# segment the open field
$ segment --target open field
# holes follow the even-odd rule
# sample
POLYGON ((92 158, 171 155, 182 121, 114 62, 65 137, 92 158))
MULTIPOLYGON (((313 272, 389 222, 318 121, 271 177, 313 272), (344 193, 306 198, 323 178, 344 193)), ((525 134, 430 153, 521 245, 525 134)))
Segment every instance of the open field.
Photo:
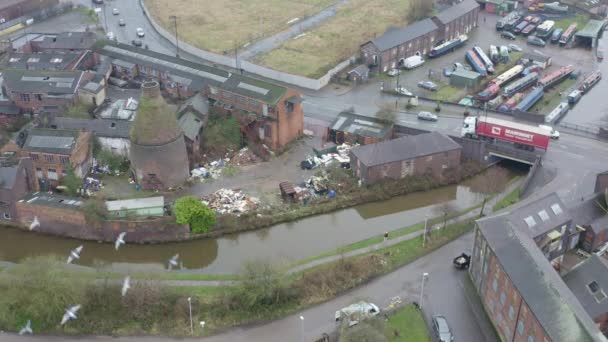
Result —
POLYGON ((337 64, 355 54, 361 44, 384 32, 390 26, 396 26, 401 27, 405 25, 409 6, 409 0, 377 0, 373 1, 361 0, 354 0, 338 8, 335 16, 302 36, 291 39, 278 48, 265 54, 258 56, 253 62, 278 70, 314 78, 320 77, 337 64))
POLYGON ((582 14, 577 14, 575 17, 563 19, 556 22, 555 27, 555 28, 559 28, 563 30, 567 29, 568 26, 573 23, 577 23, 577 29, 579 30, 583 29, 590 19, 588 15, 582 14))
POLYGON ((230 52, 248 42, 257 40, 285 29, 289 26, 287 22, 295 18, 302 18, 312 15, 333 4, 337 0, 235 0, 213 1, 187 0, 145 0, 148 8, 155 20, 170 31, 174 33, 174 24, 169 15, 175 15, 178 19, 178 32, 181 40, 185 41, 199 48, 217 53, 230 52))

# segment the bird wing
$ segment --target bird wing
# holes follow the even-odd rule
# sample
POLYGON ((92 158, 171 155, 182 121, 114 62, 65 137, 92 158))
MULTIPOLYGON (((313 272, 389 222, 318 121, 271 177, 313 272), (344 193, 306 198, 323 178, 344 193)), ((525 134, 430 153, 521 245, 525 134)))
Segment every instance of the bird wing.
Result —
POLYGON ((69 308, 68 311, 69 312, 71 317, 74 318, 76 318, 76 315, 79 310, 81 307, 81 305, 79 304, 77 305, 75 305, 69 308))
POLYGON ((122 290, 121 292, 123 297, 125 295, 127 291, 130 287, 130 278, 128 275, 124 280, 123 283, 122 290))
POLYGON ((70 316, 68 311, 66 309, 66 313, 63 316, 60 324, 63 325, 68 321, 69 321, 71 316, 70 316))
POLYGON ((126 232, 121 232, 118 237, 118 239, 122 241, 124 244, 124 241, 123 241, 126 234, 126 232))
POLYGON ((72 255, 72 253, 68 256, 67 263, 68 264, 70 264, 74 259, 72 255))
POLYGON ((83 249, 83 245, 81 245, 77 247, 74 251, 78 254, 80 254, 83 249))

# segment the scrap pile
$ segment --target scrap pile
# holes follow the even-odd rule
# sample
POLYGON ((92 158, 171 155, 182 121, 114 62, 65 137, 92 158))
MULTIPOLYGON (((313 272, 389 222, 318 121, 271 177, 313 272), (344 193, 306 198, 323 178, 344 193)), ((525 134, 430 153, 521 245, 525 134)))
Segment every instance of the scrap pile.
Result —
POLYGON ((358 146, 358 144, 352 145, 346 143, 336 146, 337 152, 324 154, 319 157, 315 156, 310 156, 305 160, 301 162, 301 169, 313 169, 322 166, 326 166, 336 162, 340 163, 341 167, 350 168, 350 150, 354 147, 358 146))
POLYGON ((245 195, 242 191, 238 190, 225 189, 221 189, 210 195, 203 197, 202 202, 218 214, 227 214, 232 213, 241 214, 257 208, 260 202, 257 198, 245 195))
POLYGON ((218 179, 222 174, 222 170, 225 166, 230 161, 229 157, 224 159, 219 159, 203 166, 191 170, 192 177, 218 179))
POLYGON ((230 161, 231 164, 234 165, 238 166, 254 164, 258 162, 259 161, 259 157, 253 152, 246 147, 245 147, 238 151, 239 152, 234 155, 230 161))

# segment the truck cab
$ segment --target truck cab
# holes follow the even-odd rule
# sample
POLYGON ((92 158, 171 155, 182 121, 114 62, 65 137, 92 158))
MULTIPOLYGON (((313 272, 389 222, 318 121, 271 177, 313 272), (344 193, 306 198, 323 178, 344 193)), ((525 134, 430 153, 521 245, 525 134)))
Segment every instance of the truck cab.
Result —
POLYGON ((461 137, 472 138, 477 138, 476 131, 477 118, 473 116, 469 116, 464 119, 464 121, 463 125, 461 129, 461 137))

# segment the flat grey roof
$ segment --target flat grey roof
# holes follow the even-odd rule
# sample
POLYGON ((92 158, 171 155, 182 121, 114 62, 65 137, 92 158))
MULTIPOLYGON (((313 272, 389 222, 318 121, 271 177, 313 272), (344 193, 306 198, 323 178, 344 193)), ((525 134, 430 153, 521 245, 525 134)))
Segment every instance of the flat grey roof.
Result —
POLYGON ((75 198, 42 192, 38 192, 27 195, 22 199, 18 202, 26 202, 30 204, 40 205, 47 206, 63 208, 77 209, 81 207, 83 203, 80 198, 75 198))
POLYGON ((82 75, 82 71, 60 71, 38 70, 24 70, 10 69, 3 72, 5 85, 12 91, 32 94, 36 93, 47 94, 74 94, 78 88, 82 75))
POLYGON ((108 211, 131 210, 158 207, 164 207, 164 196, 156 196, 158 197, 153 197, 121 200, 106 201, 106 206, 108 211))
POLYGON ((131 123, 131 121, 123 120, 101 119, 86 119, 63 117, 56 117, 49 121, 49 126, 61 130, 88 130, 92 132, 97 136, 101 137, 129 139, 129 134, 131 123))
POLYGON ((601 315, 608 313, 608 266, 606 258, 593 255, 586 260, 569 271, 564 277, 564 281, 580 302, 590 316, 594 319, 601 315), (598 285, 596 292, 592 292, 593 285, 589 286, 593 282, 598 285))
POLYGON ((23 149, 27 151, 63 154, 70 154, 76 143, 78 135, 78 131, 72 130, 35 129, 31 129, 28 133, 25 144, 23 145, 23 149))

